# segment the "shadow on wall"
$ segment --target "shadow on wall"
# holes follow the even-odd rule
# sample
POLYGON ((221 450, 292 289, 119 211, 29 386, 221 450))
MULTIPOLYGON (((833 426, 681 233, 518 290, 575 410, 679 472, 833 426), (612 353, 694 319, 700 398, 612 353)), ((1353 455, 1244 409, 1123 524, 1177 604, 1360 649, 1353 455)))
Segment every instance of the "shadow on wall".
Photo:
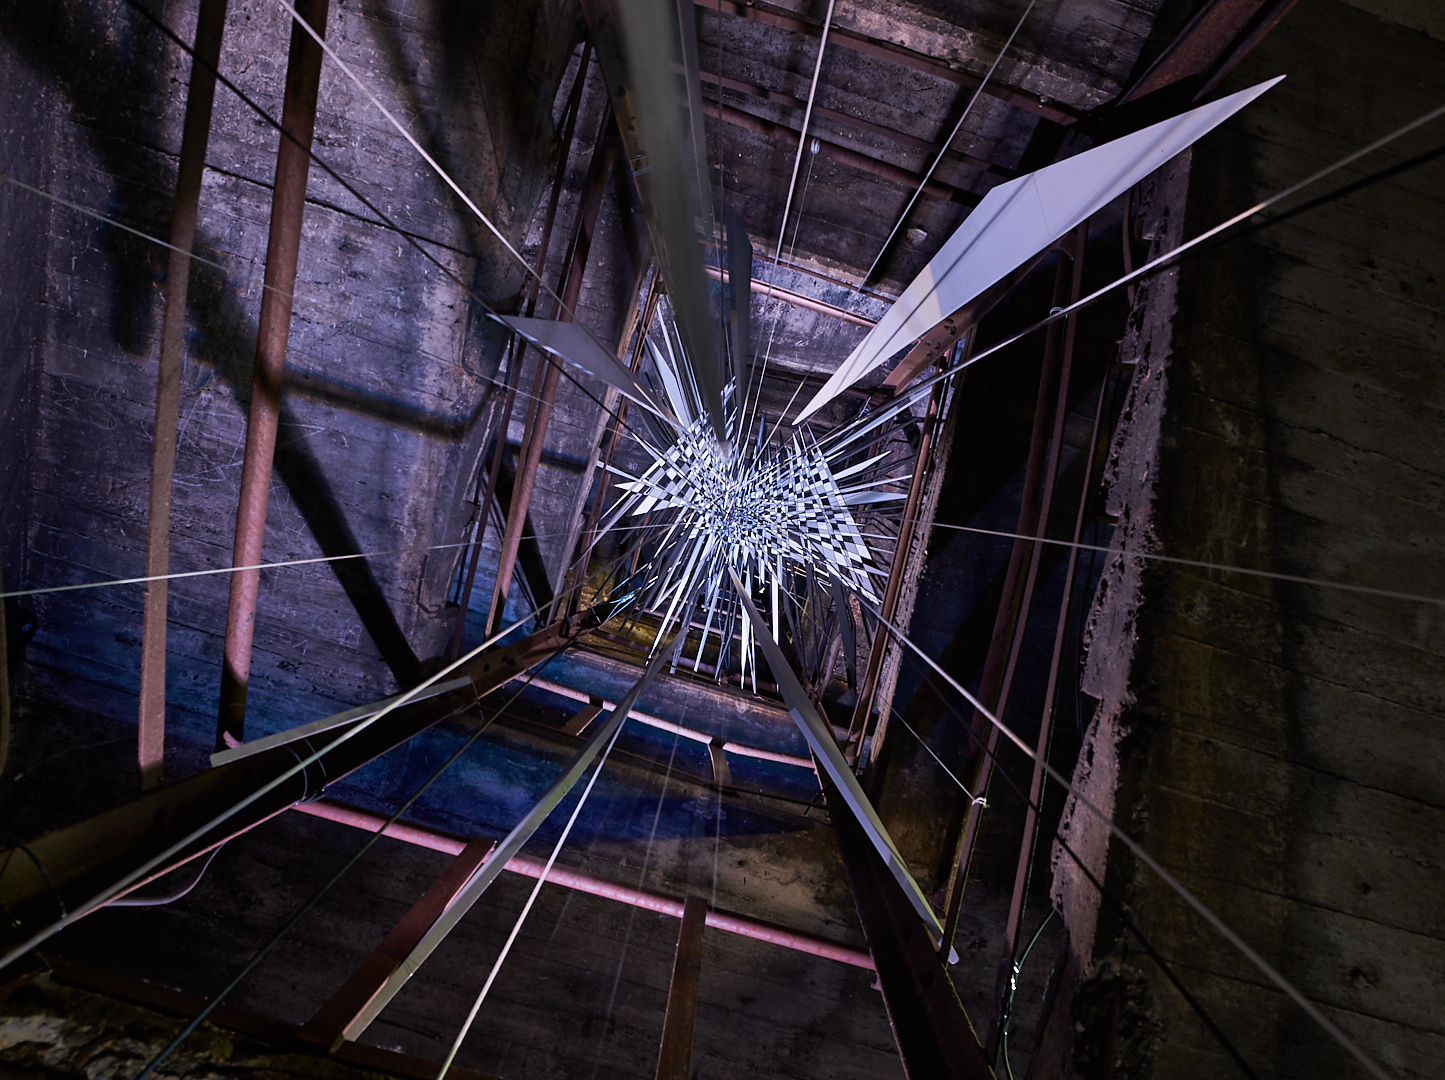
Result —
MULTIPOLYGON (((163 62, 173 45, 125 3, 94 0, 88 3, 8 6, 0 16, 0 33, 17 55, 54 89, 111 184, 103 212, 153 236, 169 235, 171 174, 155 155, 134 150, 159 144, 153 101, 182 90, 167 81, 163 62)), ((449 29, 447 63, 458 72, 470 61, 482 101, 516 101, 519 113, 487 117, 501 145, 527 152, 507 155, 511 165, 500 186, 531 212, 551 142, 551 93, 571 51, 573 36, 559 45, 551 13, 526 3, 490 14, 494 22, 507 18, 527 24, 522 47, 511 49, 501 63, 490 55, 507 45, 459 4, 445 4, 437 17, 449 29), (484 70, 497 85, 481 86, 484 70), (548 123, 535 123, 539 107, 548 123)), ((248 405, 255 326, 235 280, 219 269, 198 264, 192 268, 190 358, 226 382, 243 411, 248 405)), ((165 249, 104 224, 94 230, 95 246, 104 258, 110 338, 119 349, 135 357, 153 356, 158 328, 153 286, 162 283, 165 249)), ((274 469, 324 556, 354 555, 364 549, 331 479, 336 465, 323 461, 308 443, 309 428, 283 403, 274 469)), ((360 388, 314 375, 293 382, 291 388, 334 407, 461 444, 482 441, 476 426, 487 410, 487 397, 457 416, 444 417, 360 388)), ((397 682, 407 686, 418 679, 421 665, 376 574, 366 560, 352 559, 330 567, 397 682)), ((516 297, 522 272, 496 255, 494 242, 476 240, 473 288, 483 295, 516 297)), ((503 336, 472 311, 467 322, 468 349, 485 379, 495 372, 503 336)), ((440 110, 452 130, 475 130, 476 124, 459 121, 475 100, 442 96, 440 110)), ((444 165, 466 176, 463 164, 481 152, 471 145, 454 154, 435 136, 432 148, 444 165)), ((196 247, 204 253, 210 239, 199 234, 196 247)), ((510 228, 520 236, 525 221, 510 228)))

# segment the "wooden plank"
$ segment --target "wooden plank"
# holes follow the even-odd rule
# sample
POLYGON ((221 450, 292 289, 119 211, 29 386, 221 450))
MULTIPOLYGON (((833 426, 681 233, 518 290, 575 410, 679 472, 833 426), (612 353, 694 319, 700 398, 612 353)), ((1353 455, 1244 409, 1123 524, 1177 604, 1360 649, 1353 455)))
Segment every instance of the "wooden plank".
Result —
POLYGON ((656 1074, 657 1080, 690 1080, 692 1055, 702 960, 702 943, 707 904, 699 897, 689 895, 685 902, 670 986, 656 1074))
POLYGON ((344 1042, 343 1032, 375 995, 382 985, 457 895, 494 846, 494 840, 478 838, 471 841, 392 929, 381 943, 297 1033, 299 1039, 333 1048, 344 1042))

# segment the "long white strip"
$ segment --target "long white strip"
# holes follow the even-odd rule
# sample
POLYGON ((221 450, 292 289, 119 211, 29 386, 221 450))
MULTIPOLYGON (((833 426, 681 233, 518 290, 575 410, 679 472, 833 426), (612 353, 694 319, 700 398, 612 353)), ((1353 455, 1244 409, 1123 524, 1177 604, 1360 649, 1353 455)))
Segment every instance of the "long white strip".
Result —
POLYGON ((1186 252, 1297 193, 1307 187, 1415 130, 1445 115, 1445 105, 1442 105, 1246 209, 1065 307, 1053 309, 1047 317, 977 353, 946 371, 912 384, 913 391, 924 391, 1035 332, 1095 302, 1105 295, 1177 259, 1186 252))
POLYGON ((936 255, 799 414, 796 424, 972 300, 1278 83, 1281 76, 1117 139, 993 188, 940 248, 936 255))
POLYGON ((898 641, 910 649, 962 696, 1004 736, 1034 761, 1091 813, 1136 857, 1148 866, 1196 912, 1252 963, 1256 968, 1306 1012, 1319 1026, 1345 1049, 1377 1080, 1391 1080, 1385 1071, 1298 989, 1281 974, 1139 844, 1129 836, 1068 780, 1002 722, 976 698, 872 605, 864 602, 864 606, 889 630, 898 641))
POLYGON ((621 730, 620 724, 615 730, 568 821, 552 850, 526 901, 451 1047, 437 1075, 437 1080, 444 1080, 485 999, 501 969, 565 843, 603 768, 621 730))
MULTIPOLYGON (((379 701, 363 705, 271 735, 213 753, 210 757, 210 766, 215 767, 260 753, 278 746, 290 744, 337 728, 372 715, 396 701, 402 695, 396 695, 379 701)), ((411 699, 413 703, 472 686, 472 680, 464 676, 432 685, 420 693, 414 693, 411 699)))
MULTIPOLYGON (((604 723, 597 723, 593 734, 569 764, 466 882, 436 920, 363 1008, 343 1030, 342 1036, 351 1042, 357 1039, 447 936, 501 873, 507 862, 516 855, 614 737, 642 692, 657 675, 671 648, 656 654, 637 683, 604 723)), ((676 640, 680 640, 686 632, 685 627, 676 640)))
MULTIPOLYGON (((881 820, 843 757, 827 724, 819 715, 773 637, 769 636, 766 624, 736 572, 730 569, 729 573, 757 639, 792 716, 813 751, 890 872, 919 916, 936 947, 942 943, 943 929, 926 897, 912 876, 881 820)), ((958 961, 950 946, 950 964, 958 961)))

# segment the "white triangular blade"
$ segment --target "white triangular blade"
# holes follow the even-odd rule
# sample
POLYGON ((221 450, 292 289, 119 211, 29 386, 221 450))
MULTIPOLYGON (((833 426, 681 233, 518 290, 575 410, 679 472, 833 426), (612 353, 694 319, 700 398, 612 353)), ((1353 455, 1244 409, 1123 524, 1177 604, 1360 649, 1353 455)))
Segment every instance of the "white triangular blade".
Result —
POLYGON ((991 190, 793 422, 799 424, 827 402, 1123 193, 1281 80, 1280 76, 1016 179, 991 190))
POLYGON ((537 347, 562 359, 587 372, 669 423, 676 423, 637 382, 629 371, 584 328, 576 323, 515 316, 502 316, 501 320, 537 347))

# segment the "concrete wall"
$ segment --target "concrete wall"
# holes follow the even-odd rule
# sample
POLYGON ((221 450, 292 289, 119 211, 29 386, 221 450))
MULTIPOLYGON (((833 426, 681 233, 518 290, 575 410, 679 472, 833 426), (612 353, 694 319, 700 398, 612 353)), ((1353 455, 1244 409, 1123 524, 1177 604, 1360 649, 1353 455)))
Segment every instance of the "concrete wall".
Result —
MULTIPOLYGON (((1137 653, 1121 717, 1117 819, 1394 1076, 1435 1077, 1444 1058, 1445 895, 1441 604, 1158 564, 1145 573, 1137 653)), ((1304 577, 1442 597, 1440 476, 1442 279, 1445 275, 1445 170, 1438 159, 1411 161, 1440 145, 1438 122, 1279 207, 1283 215, 1181 266, 1153 520, 1160 553, 1304 577), (1290 208, 1334 191, 1336 196, 1291 215, 1290 208)), ((1445 43, 1424 31, 1430 6, 1319 3, 1301 4, 1230 78, 1233 88, 1284 72, 1288 80, 1195 150, 1185 235, 1191 235, 1439 104, 1445 85, 1445 43)), ((1113 846, 1107 876, 1138 925, 1260 1077, 1364 1076, 1348 1055, 1162 884, 1113 846)), ((1075 1066, 1081 1076, 1210 1077, 1244 1075, 1105 905, 1090 978, 1073 1004, 1075 1066)))
MULTIPOLYGON (((466 293, 513 305, 524 273, 329 61, 322 77, 315 151, 432 252, 454 281, 393 233, 317 167, 312 170, 264 557, 269 561, 376 551, 372 558, 264 574, 252 670, 250 731, 264 734, 411 683, 451 626, 441 615, 458 550, 429 548, 460 541, 477 460, 489 438, 500 338, 466 293)), ((136 575, 142 564, 164 248, 7 187, 7 283, 3 300, 7 410, 7 440, 29 451, 6 455, 7 506, 30 506, 21 563, 16 530, 7 518, 7 584, 37 587, 136 575), (22 481, 10 463, 31 461, 22 481)), ((334 5, 327 37, 519 244, 543 194, 554 139, 552 105, 581 26, 571 5, 462 10, 452 5, 334 5)), ((125 5, 100 1, 11 11, 4 17, 6 158, 48 190, 150 235, 166 237, 189 59, 125 5)), ((196 249, 209 263, 194 267, 174 498, 172 571, 229 566, 277 135, 225 88, 219 88, 196 249)), ((141 591, 134 586, 37 599, 40 626, 20 692, 124 723, 135 714, 141 591)), ((173 770, 194 769, 213 726, 227 581, 218 575, 172 585, 168 690, 173 770)), ((231 3, 220 69, 273 116, 279 113, 289 25, 274 4, 231 3)), ((188 40, 194 6, 175 3, 161 14, 188 40)))

